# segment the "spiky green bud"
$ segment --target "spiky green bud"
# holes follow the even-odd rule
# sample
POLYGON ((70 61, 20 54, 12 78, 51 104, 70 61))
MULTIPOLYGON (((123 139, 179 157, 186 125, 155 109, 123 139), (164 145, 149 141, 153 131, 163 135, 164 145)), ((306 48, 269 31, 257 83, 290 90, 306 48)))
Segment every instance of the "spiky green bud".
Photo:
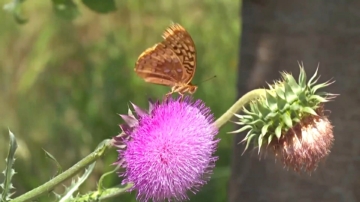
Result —
MULTIPOLYGON (((282 81, 275 82, 273 85, 269 85, 269 89, 266 91, 265 95, 249 103, 249 108, 243 108, 244 115, 236 114, 240 121, 235 123, 244 126, 233 133, 237 133, 248 130, 247 135, 241 142, 246 142, 245 152, 252 142, 258 149, 258 153, 263 148, 272 148, 275 152, 283 161, 285 165, 292 167, 296 170, 304 168, 311 170, 317 165, 319 155, 322 158, 327 155, 333 141, 332 128, 331 124, 323 114, 323 103, 329 101, 337 95, 328 93, 320 92, 317 91, 333 83, 329 81, 324 83, 316 84, 318 80, 317 74, 317 70, 308 82, 304 68, 300 64, 300 74, 297 82, 292 75, 284 72, 282 74, 282 81), (313 127, 316 129, 319 120, 325 121, 327 129, 320 132, 321 138, 311 138, 314 140, 329 143, 323 144, 322 148, 318 149, 318 145, 303 145, 305 139, 310 140, 308 135, 303 138, 305 128, 313 127), (298 152, 302 152, 306 157, 293 153, 295 143, 294 138, 301 142, 297 146, 298 152), (314 161, 315 157, 310 154, 316 155, 316 163, 308 163, 314 161), (316 151, 311 150, 312 146, 316 147, 316 151), (292 159, 290 164, 288 159, 292 159), (311 124, 308 120, 312 120, 311 124)), ((317 144, 315 141, 310 144, 317 144)))

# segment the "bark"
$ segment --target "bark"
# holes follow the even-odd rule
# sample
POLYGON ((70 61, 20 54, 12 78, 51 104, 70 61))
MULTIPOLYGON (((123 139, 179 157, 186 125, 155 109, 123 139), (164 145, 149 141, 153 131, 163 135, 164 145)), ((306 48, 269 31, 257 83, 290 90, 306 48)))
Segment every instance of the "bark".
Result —
POLYGON ((232 159, 232 172, 229 184, 229 202, 252 201, 318 201, 335 202, 342 201, 351 202, 360 201, 360 141, 357 136, 360 126, 360 92, 358 88, 360 84, 360 51, 360 1, 349 0, 329 1, 322 0, 306 1, 297 0, 293 1, 281 0, 268 1, 262 0, 244 0, 242 4, 242 37, 240 42, 238 88, 239 96, 252 89, 266 86, 266 82, 272 83, 274 79, 280 79, 279 71, 285 71, 292 72, 297 78, 299 71, 297 61, 303 61, 308 75, 312 75, 320 62, 321 83, 333 77, 337 82, 324 90, 328 92, 341 94, 336 100, 324 106, 331 111, 329 118, 335 127, 334 129, 335 143, 329 156, 310 177, 308 174, 298 174, 292 171, 285 170, 280 162, 276 162, 270 155, 265 159, 259 159, 256 151, 248 152, 241 156, 244 146, 237 144, 246 134, 239 134, 234 139, 232 159))

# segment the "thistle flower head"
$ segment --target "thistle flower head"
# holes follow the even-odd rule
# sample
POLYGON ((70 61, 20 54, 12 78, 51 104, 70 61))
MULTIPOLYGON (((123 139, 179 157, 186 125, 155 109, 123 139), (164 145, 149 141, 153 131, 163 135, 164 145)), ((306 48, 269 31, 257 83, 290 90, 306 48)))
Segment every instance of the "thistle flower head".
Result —
POLYGON ((188 191, 196 192, 208 179, 217 157, 213 157, 218 141, 215 137, 219 130, 213 125, 213 116, 210 111, 201 100, 193 102, 190 97, 186 97, 183 101, 171 98, 166 101, 154 103, 150 103, 150 108, 148 112, 134 105, 135 115, 129 110, 129 115, 121 115, 126 124, 120 125, 124 133, 114 138, 114 145, 118 147, 119 157, 116 163, 125 168, 124 172, 120 174, 124 178, 123 183, 132 182, 134 185, 131 190, 136 190, 138 200, 145 201, 151 200, 155 201, 172 200, 186 200, 188 191))
POLYGON ((292 168, 296 171, 304 170, 310 172, 316 168, 321 159, 328 155, 334 139, 332 131, 332 125, 324 114, 323 103, 330 101, 336 96, 330 93, 318 92, 318 90, 332 84, 332 82, 328 82, 317 84, 317 70, 308 82, 303 66, 300 66, 300 73, 298 83, 291 74, 286 73, 282 73, 282 81, 276 82, 266 90, 266 95, 250 103, 249 109, 244 109, 245 115, 235 115, 241 120, 237 123, 244 126, 233 133, 237 133, 248 130, 247 134, 242 142, 246 142, 245 151, 252 142, 260 153, 263 148, 270 148, 275 152, 275 156, 281 160, 285 166, 292 168))

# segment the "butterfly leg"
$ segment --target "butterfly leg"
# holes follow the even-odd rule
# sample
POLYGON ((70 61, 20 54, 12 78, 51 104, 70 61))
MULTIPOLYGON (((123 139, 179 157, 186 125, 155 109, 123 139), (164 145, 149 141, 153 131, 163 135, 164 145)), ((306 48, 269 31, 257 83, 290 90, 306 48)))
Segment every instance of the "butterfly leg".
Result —
POLYGON ((184 99, 184 94, 180 92, 178 92, 181 98, 180 99, 181 103, 184 99))
POLYGON ((174 87, 173 87, 170 92, 165 95, 164 101, 168 100, 169 97, 174 93, 175 89, 174 87))

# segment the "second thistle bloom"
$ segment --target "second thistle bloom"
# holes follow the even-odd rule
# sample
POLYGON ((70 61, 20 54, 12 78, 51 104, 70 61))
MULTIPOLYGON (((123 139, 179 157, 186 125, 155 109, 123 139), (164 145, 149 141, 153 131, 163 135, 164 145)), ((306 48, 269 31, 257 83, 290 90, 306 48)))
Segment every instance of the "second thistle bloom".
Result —
POLYGON ((200 187, 206 183, 217 159, 214 155, 218 142, 215 137, 219 130, 213 125, 213 117, 209 108, 205 106, 203 102, 199 100, 195 102, 190 99, 190 97, 185 97, 184 102, 179 99, 175 100, 171 98, 167 101, 154 103, 150 103, 150 109, 145 111, 134 105, 135 115, 129 110, 129 115, 121 115, 127 124, 120 125, 124 133, 114 138, 114 144, 119 147, 119 158, 117 163, 124 167, 125 171, 121 174, 124 178, 123 183, 132 182, 134 185, 132 189, 137 191, 137 198, 142 201, 149 201, 147 200, 159 201, 175 199, 176 200, 183 200, 187 199, 187 191, 197 192, 200 187))
POLYGON ((330 93, 318 92, 318 90, 331 84, 331 82, 316 84, 318 78, 316 78, 317 72, 308 81, 303 67, 301 65, 298 83, 291 74, 282 73, 283 80, 272 85, 270 85, 264 96, 250 103, 250 109, 244 109, 245 115, 235 115, 241 120, 237 123, 244 126, 233 133, 237 133, 242 131, 249 130, 243 141, 246 143, 245 151, 252 142, 258 149, 259 153, 264 148, 271 149, 275 154, 286 166, 298 171, 303 170, 309 172, 314 171, 319 162, 323 159, 330 153, 330 149, 334 140, 331 123, 324 114, 324 104, 336 96, 330 93))

